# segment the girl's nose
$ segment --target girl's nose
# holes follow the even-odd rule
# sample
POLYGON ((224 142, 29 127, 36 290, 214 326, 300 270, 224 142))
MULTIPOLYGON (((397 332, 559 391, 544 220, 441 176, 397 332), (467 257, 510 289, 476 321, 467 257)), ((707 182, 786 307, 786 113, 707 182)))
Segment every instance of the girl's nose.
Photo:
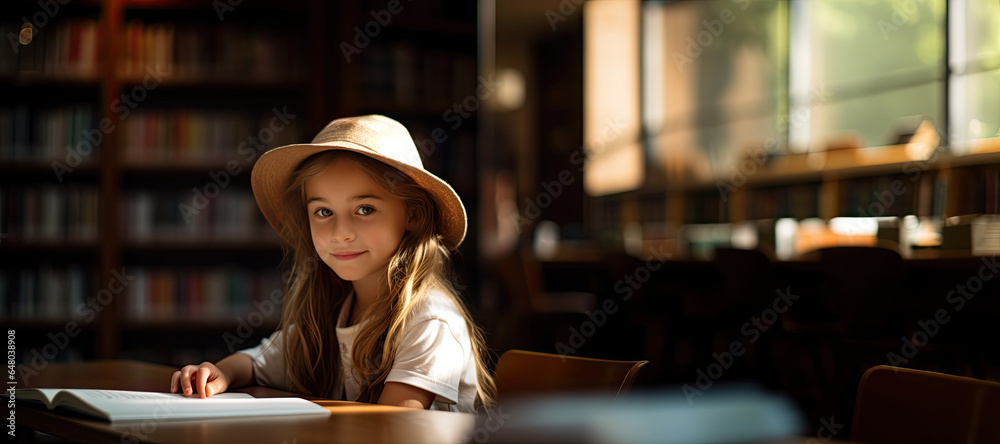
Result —
POLYGON ((352 225, 349 220, 338 220, 335 224, 332 233, 332 240, 338 242, 349 242, 355 240, 355 233, 352 225))

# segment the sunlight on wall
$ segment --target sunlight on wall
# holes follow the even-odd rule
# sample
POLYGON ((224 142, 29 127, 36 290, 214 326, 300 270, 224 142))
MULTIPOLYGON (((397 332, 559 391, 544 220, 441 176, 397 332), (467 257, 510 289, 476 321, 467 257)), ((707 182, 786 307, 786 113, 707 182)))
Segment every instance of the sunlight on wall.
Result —
POLYGON ((622 192, 636 189, 642 185, 644 178, 644 157, 639 137, 639 19, 640 2, 636 0, 586 2, 584 12, 584 44, 585 58, 584 91, 584 141, 587 152, 584 174, 584 186, 587 193, 593 196, 622 192))

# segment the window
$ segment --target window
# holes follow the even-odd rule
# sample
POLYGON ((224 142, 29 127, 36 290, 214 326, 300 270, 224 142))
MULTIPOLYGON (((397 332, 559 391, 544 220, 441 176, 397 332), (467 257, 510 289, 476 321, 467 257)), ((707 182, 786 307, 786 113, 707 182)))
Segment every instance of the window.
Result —
POLYGON ((641 24, 642 122, 646 168, 645 186, 711 181, 728 175, 761 148, 768 153, 822 151, 833 141, 849 136, 865 147, 889 145, 896 141, 896 126, 917 116, 929 119, 957 155, 969 152, 974 139, 995 136, 1000 122, 1000 0, 708 0, 696 1, 643 2, 641 24))

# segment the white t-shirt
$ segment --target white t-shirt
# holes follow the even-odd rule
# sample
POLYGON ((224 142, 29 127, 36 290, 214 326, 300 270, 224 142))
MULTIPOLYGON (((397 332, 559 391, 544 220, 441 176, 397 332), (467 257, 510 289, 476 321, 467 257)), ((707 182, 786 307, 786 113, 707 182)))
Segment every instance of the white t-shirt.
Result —
MULTIPOLYGON (((396 359, 385 381, 403 383, 426 390, 436 395, 430 409, 473 413, 478 381, 469 332, 461 312, 448 296, 437 290, 428 294, 423 303, 415 307, 396 352, 396 359)), ((291 385, 282 356, 282 331, 277 331, 263 340, 259 346, 239 351, 252 357, 256 384, 289 390, 291 385)), ((353 375, 346 377, 352 364, 351 357, 355 337, 360 330, 362 323, 347 327, 351 304, 344 303, 340 310, 336 330, 341 359, 340 374, 335 385, 335 393, 344 393, 347 400, 355 400, 360 394, 360 378, 353 375)))

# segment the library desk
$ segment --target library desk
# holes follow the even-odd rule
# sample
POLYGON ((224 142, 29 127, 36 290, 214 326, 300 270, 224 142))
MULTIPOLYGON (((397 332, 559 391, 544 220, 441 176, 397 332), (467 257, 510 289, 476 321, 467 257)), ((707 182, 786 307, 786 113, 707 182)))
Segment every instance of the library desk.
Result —
MULTIPOLYGON (((263 387, 248 387, 236 390, 257 397, 279 397, 298 396, 313 400, 333 413, 327 418, 266 417, 159 422, 154 420, 124 425, 111 425, 107 422, 52 413, 42 409, 18 405, 15 410, 17 434, 21 442, 31 442, 32 430, 77 442, 109 443, 222 442, 287 444, 301 444, 315 442, 359 442, 370 443, 391 442, 436 443, 469 441, 476 423, 476 415, 460 413, 412 409, 344 401, 326 401, 263 387)), ((73 363, 50 363, 25 384, 21 380, 16 387, 89 388, 167 392, 174 367, 126 360, 105 360, 73 363)))

